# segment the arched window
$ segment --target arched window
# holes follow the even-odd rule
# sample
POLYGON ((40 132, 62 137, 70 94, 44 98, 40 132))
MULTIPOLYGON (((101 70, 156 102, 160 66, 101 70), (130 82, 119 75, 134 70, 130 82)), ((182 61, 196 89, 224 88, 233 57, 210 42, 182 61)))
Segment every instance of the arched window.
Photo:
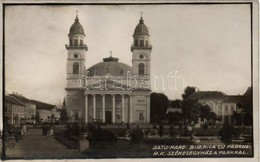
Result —
POLYGON ((135 40, 134 42, 134 46, 138 46, 138 40, 135 40))
POLYGON ((78 74, 79 72, 79 63, 77 62, 76 61, 73 65, 73 74, 78 74))
POLYGON ((80 40, 80 46, 83 46, 83 40, 80 40))
POLYGON ((144 71, 145 65, 142 63, 141 62, 138 66, 138 74, 140 75, 144 75, 144 71))
POLYGON ((144 47, 144 40, 140 40, 140 46, 143 47, 144 47))
POLYGON ((78 46, 78 39, 74 39, 74 46, 78 46))

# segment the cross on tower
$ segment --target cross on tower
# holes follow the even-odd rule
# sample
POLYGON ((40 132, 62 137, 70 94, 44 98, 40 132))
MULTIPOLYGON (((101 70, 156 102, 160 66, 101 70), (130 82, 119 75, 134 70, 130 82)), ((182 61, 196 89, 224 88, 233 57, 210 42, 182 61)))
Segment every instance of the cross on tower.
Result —
POLYGON ((110 51, 110 57, 112 57, 112 51, 110 51))

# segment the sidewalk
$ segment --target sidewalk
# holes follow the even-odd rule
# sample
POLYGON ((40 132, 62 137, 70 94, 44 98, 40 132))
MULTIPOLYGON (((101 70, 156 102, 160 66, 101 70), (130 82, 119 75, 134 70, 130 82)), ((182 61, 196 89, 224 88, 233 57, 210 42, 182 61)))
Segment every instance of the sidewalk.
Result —
POLYGON ((6 158, 9 159, 51 159, 55 158, 59 159, 66 158, 81 158, 82 154, 77 150, 72 150, 68 149, 62 144, 57 141, 54 137, 48 136, 46 140, 43 138, 41 129, 29 129, 26 134, 23 138, 23 139, 18 142, 16 142, 14 147, 10 150, 6 150, 6 158))

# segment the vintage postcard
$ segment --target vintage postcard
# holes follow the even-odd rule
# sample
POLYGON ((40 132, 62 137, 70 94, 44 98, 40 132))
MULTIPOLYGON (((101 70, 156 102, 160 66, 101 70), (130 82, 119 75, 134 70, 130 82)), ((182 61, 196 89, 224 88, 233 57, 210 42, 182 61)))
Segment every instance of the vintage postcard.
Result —
POLYGON ((142 158, 146 161, 157 160, 199 161, 203 158, 213 161, 226 161, 231 158, 237 161, 258 161, 259 105, 258 6, 258 2, 254 0, 242 1, 99 1, 2 1, 2 58, 3 68, 2 74, 1 145, 1 160, 41 160, 64 159, 115 161, 119 159, 123 161, 128 159, 135 160, 142 158))

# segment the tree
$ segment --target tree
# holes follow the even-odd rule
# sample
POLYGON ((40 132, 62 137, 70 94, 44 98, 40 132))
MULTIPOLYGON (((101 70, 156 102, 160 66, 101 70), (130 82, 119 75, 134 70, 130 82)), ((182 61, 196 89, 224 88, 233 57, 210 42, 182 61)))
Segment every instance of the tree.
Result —
POLYGON ((164 118, 165 120, 166 115, 167 107, 168 109, 169 105, 168 97, 162 93, 152 93, 151 96, 151 103, 150 116, 151 122, 155 124, 163 120, 164 118))
POLYGON ((206 119, 209 120, 210 115, 212 111, 212 109, 207 105, 203 105, 205 106, 201 105, 200 108, 200 116, 202 119, 206 119))
POLYGON ((200 116, 202 119, 206 119, 207 121, 212 120, 213 120, 214 124, 217 119, 218 121, 221 120, 221 117, 220 117, 214 112, 212 110, 208 105, 200 105, 200 116))
POLYGON ((39 112, 36 112, 36 116, 35 121, 36 119, 36 124, 39 124, 40 122, 40 116, 39 112))
POLYGON ((192 99, 188 98, 184 100, 183 99, 182 110, 183 114, 183 118, 185 123, 186 124, 192 121, 194 121, 194 122, 198 120, 200 112, 200 104, 199 104, 197 99, 192 99))
POLYGON ((200 104, 199 104, 197 99, 191 98, 190 99, 191 94, 193 94, 197 88, 188 86, 188 87, 185 88, 184 93, 185 94, 182 94, 183 101, 182 104, 183 118, 186 125, 188 123, 186 122, 196 121, 198 120, 200 109, 200 104))
POLYGON ((65 124, 63 123, 67 123, 68 119, 68 117, 66 109, 62 109, 61 112, 60 116, 61 122, 61 123, 65 124))
POLYGON ((171 101, 170 106, 173 108, 181 108, 182 101, 178 99, 171 101))
POLYGON ((189 86, 185 88, 184 93, 183 95, 182 93, 182 96, 183 100, 187 99, 190 95, 196 91, 196 87, 191 87, 189 86))
POLYGON ((181 122, 182 118, 182 114, 178 112, 169 112, 167 115, 168 123, 171 124, 178 125, 179 123, 180 120, 181 122))

